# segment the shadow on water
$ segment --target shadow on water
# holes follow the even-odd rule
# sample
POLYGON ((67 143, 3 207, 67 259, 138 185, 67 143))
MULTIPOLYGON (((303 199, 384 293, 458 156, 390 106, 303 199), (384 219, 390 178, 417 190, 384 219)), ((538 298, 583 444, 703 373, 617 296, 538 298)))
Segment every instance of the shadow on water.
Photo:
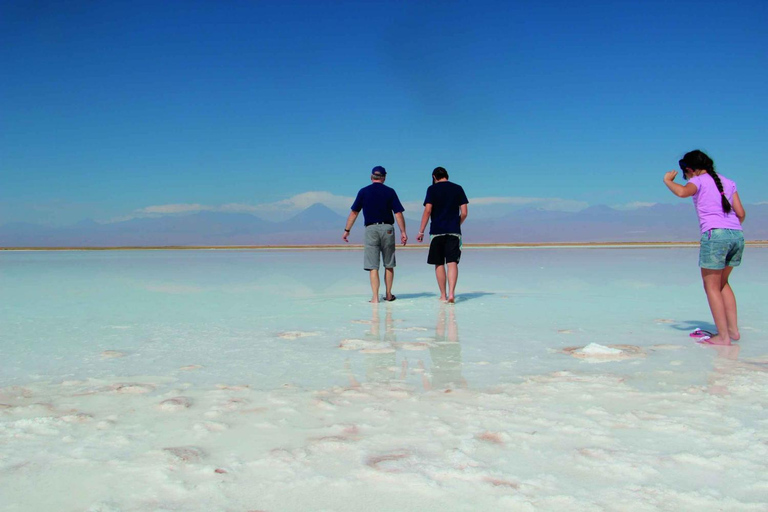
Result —
POLYGON ((495 293, 491 292, 472 292, 470 293, 464 293, 458 294, 456 298, 456 302, 462 302, 479 298, 486 296, 495 295, 495 293))
POLYGON ((434 297, 437 295, 433 293, 429 293, 423 292, 425 293, 410 293, 408 294, 396 293, 397 300, 408 299, 413 299, 429 297, 434 297))
POLYGON ((716 332, 716 326, 709 321, 685 320, 669 326, 677 331, 691 332, 696 329, 701 329, 712 332, 716 332))
MULTIPOLYGON (((472 292, 470 293, 465 293, 457 294, 456 302, 462 302, 490 295, 495 295, 495 293, 489 292, 472 292)), ((420 293, 396 294, 397 300, 427 298, 437 298, 439 294, 422 292, 420 293)))

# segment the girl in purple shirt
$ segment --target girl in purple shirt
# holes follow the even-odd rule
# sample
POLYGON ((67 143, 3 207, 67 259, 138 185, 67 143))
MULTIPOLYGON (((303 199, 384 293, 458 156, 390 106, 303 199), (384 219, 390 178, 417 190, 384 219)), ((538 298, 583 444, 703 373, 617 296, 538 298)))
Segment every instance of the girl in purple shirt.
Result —
POLYGON ((699 264, 705 290, 717 333, 700 338, 698 342, 715 345, 729 345, 740 338, 737 320, 737 309, 735 297, 728 281, 731 270, 740 264, 744 248, 742 225, 745 213, 734 182, 716 173, 712 159, 700 150, 694 150, 686 154, 678 163, 688 183, 684 186, 674 182, 678 171, 668 171, 664 177, 664 183, 677 197, 692 197, 699 220, 701 235, 699 264))

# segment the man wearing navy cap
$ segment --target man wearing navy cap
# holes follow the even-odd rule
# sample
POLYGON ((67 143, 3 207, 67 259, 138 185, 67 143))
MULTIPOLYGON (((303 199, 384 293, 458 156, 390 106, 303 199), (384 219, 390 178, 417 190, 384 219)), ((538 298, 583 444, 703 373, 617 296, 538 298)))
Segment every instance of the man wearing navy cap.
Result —
POLYGON ((380 280, 379 276, 380 258, 383 258, 386 291, 385 300, 393 302, 396 298, 392 293, 395 263, 395 242, 394 223, 396 219, 401 235, 401 242, 404 247, 408 240, 403 213, 404 209, 394 189, 384 185, 387 173, 384 167, 377 166, 372 169, 370 178, 372 183, 359 191, 353 204, 342 237, 348 243, 348 235, 362 209, 365 227, 364 244, 364 269, 369 272, 372 294, 372 303, 378 303, 380 280))

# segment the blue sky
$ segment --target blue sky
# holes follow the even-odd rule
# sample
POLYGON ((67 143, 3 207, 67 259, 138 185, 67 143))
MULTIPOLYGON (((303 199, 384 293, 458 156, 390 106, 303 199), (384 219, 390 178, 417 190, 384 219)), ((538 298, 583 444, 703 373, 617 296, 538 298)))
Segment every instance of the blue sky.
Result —
POLYGON ((760 157, 768 141, 768 3, 761 1, 528 2, 282 1, 104 1, 8 1, 0 7, 0 224, 18 221, 65 224, 88 218, 101 222, 138 216, 210 210, 251 212, 268 218, 282 218, 317 200, 344 212, 374 165, 383 165, 410 214, 418 217, 432 168, 443 165, 470 197, 470 216, 523 206, 574 210, 595 204, 622 206, 676 201, 660 181, 686 150, 701 148, 713 156, 719 171, 737 181, 745 204, 768 201, 768 182, 760 157))

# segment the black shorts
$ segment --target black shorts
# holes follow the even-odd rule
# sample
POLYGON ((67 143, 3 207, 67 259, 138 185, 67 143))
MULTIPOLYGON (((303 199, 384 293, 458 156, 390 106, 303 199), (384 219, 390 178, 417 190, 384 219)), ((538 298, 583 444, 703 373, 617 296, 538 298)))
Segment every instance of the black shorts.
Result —
POLYGON ((461 255, 460 237, 452 235, 441 235, 433 238, 430 244, 427 263, 433 265, 442 265, 446 263, 459 263, 461 255))

